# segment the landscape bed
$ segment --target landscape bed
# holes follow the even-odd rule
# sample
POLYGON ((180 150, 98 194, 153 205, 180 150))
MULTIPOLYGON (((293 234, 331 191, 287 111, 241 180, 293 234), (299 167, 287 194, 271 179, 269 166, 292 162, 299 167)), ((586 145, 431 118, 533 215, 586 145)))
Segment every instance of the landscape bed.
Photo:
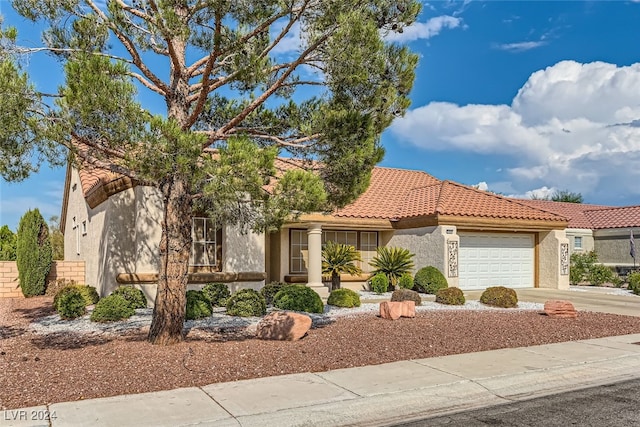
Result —
POLYGON ((68 330, 55 331, 50 297, 38 297, 27 299, 0 299, 0 410, 21 408, 60 402, 205 385, 213 383, 302 372, 311 372, 512 347, 518 347, 636 333, 640 333, 640 318, 581 311, 576 319, 553 319, 542 314, 540 309, 479 310, 473 301, 463 309, 430 309, 421 307, 415 318, 402 318, 396 321, 380 319, 373 311, 362 310, 351 316, 315 317, 315 326, 303 340, 295 342, 264 341, 251 338, 256 319, 238 319, 231 323, 191 324, 185 342, 169 347, 152 346, 146 342, 148 312, 142 311, 135 329, 112 325, 113 332, 72 332, 74 321, 70 322, 68 330))

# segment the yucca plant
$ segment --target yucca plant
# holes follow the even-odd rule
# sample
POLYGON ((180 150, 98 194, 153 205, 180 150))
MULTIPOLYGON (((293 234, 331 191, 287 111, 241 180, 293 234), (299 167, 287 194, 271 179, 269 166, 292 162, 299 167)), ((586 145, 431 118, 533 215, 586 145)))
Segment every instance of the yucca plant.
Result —
POLYGON ((357 275, 363 271, 355 263, 361 261, 360 253, 356 250, 354 246, 337 243, 328 240, 322 252, 322 273, 331 275, 331 290, 340 289, 340 274, 348 274, 357 275))
POLYGON ((410 273, 414 266, 413 259, 414 255, 407 249, 395 247, 377 247, 377 255, 368 263, 375 269, 372 273, 372 275, 380 273, 385 274, 388 278, 390 283, 395 290, 399 279, 403 274, 410 273))

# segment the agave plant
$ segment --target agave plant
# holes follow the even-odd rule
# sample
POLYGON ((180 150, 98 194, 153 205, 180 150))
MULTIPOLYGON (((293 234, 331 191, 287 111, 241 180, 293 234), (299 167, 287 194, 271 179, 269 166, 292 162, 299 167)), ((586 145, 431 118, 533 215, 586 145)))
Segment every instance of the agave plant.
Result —
POLYGON ((360 253, 356 250, 354 246, 337 243, 328 240, 322 252, 322 273, 331 275, 331 290, 335 290, 340 288, 340 274, 344 273, 353 275, 360 274, 362 271, 355 263, 361 261, 360 253))
POLYGON ((399 279, 403 274, 408 273, 415 267, 412 258, 415 256, 408 250, 403 248, 393 247, 377 247, 377 255, 368 263, 375 269, 372 273, 372 275, 380 273, 385 274, 388 278, 390 283, 395 290, 399 279))

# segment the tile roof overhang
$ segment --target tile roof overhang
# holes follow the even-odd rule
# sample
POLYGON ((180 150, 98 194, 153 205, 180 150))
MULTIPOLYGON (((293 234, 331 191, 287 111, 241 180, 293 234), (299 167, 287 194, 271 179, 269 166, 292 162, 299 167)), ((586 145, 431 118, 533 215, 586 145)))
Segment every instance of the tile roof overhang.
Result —
MULTIPOLYGON (((440 225, 454 225, 462 228, 518 230, 545 230, 566 228, 568 221, 563 215, 528 205, 519 200, 507 198, 449 181, 442 181, 424 172, 382 167, 374 167, 368 189, 354 202, 330 214, 318 213, 303 215, 289 225, 318 222, 330 226, 341 228, 361 228, 387 230, 440 225)), ((100 169, 86 167, 79 170, 84 197, 91 208, 95 208, 111 196, 137 185, 131 179, 100 169)), ((277 159, 276 168, 280 173, 300 166, 299 161, 288 159, 277 159)), ((65 199, 67 189, 65 185, 65 199)))

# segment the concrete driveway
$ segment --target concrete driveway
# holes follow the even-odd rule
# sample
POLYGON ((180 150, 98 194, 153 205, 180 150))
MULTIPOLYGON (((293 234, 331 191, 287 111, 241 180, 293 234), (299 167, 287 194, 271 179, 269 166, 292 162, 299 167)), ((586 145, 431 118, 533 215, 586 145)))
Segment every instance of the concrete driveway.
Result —
MULTIPOLYGON (((614 288, 607 288, 583 286, 572 287, 568 290, 542 289, 541 288, 521 289, 516 289, 519 301, 543 303, 548 300, 556 299, 571 301, 577 310, 591 311, 623 315, 640 316, 640 296, 634 295, 630 293, 625 295, 618 295, 625 290, 614 288)), ((464 291, 466 299, 479 300, 482 291, 464 291)))

